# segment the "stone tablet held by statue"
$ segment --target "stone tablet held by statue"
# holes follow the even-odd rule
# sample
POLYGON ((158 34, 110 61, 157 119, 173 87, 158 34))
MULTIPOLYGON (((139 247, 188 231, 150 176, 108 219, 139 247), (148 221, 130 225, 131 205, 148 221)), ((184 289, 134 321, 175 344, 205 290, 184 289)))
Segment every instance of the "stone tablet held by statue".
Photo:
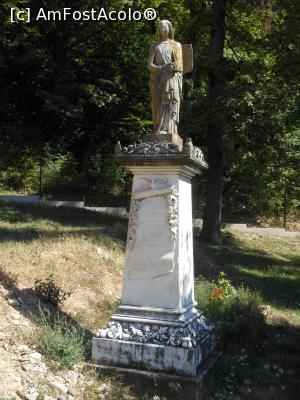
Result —
POLYGON ((183 73, 188 73, 192 71, 193 69, 193 51, 192 44, 183 44, 182 47, 183 68, 183 73))

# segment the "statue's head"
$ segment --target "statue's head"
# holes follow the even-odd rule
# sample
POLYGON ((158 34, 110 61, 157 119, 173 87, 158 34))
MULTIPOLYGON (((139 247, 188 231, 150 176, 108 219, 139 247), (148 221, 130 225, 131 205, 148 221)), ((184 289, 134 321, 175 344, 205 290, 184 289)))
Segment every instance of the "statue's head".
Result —
POLYGON ((166 20, 162 20, 161 22, 160 20, 158 27, 159 39, 162 40, 170 39, 174 39, 174 33, 172 25, 170 21, 166 20))

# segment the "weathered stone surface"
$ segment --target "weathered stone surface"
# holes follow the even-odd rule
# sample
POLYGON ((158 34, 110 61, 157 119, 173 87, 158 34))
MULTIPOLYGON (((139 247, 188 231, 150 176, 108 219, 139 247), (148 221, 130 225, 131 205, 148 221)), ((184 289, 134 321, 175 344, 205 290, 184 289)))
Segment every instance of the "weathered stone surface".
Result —
POLYGON ((157 134, 164 133, 177 133, 178 131, 180 105, 182 89, 182 74, 183 68, 182 51, 182 47, 180 43, 175 41, 171 22, 166 20, 161 20, 158 26, 159 36, 159 40, 154 43, 151 47, 148 62, 148 66, 150 74, 149 78, 149 82, 151 98, 151 107, 153 123, 153 133, 157 134))
POLYGON ((35 361, 41 361, 42 357, 42 354, 38 352, 33 352, 29 354, 29 358, 35 361))
MULTIPOLYGON (((157 174, 149 173, 142 168, 138 168, 139 172, 135 174, 133 182, 132 199, 126 251, 124 277, 122 297, 122 314, 131 314, 130 309, 125 306, 138 306, 151 312, 156 313, 153 309, 170 310, 179 310, 193 303, 193 265, 192 240, 191 187, 187 177, 180 174, 175 170, 172 174, 159 173, 162 168, 157 168, 157 174)), ((173 314, 172 319, 177 319, 173 314)), ((144 317, 148 316, 144 312, 144 317)))
POLYGON ((190 349, 178 347, 152 344, 146 343, 138 343, 100 338, 93 341, 93 360, 105 365, 126 366, 139 369, 154 371, 158 371, 182 374, 187 375, 196 376, 198 369, 202 363, 214 349, 215 343, 212 336, 208 336, 200 343, 195 347, 190 349))
POLYGON ((19 301, 15 298, 11 297, 7 299, 8 304, 14 307, 19 307, 21 306, 19 301))
POLYGON ((99 330, 96 337, 116 339, 140 343, 148 343, 187 348, 191 348, 195 347, 200 343, 213 331, 214 326, 208 323, 203 315, 202 314, 184 327, 162 326, 137 323, 121 323, 117 321, 112 321, 108 324, 108 328, 99 330))
POLYGON ((73 398, 76 394, 76 390, 74 386, 72 385, 71 385, 68 387, 67 394, 73 396, 73 398))
POLYGON ((158 134, 149 134, 145 135, 144 140, 144 142, 168 142, 173 144, 178 145, 181 147, 183 146, 183 141, 181 137, 178 134, 174 133, 173 134, 169 133, 162 133, 158 134))
POLYGON ((49 384, 50 387, 55 390, 60 394, 66 394, 68 392, 68 388, 63 384, 57 381, 50 381, 49 384))
POLYGON ((179 294, 179 289, 174 272, 178 270, 176 254, 177 250, 175 240, 178 229, 178 222, 177 207, 172 208, 172 202, 178 202, 178 181, 175 176, 166 175, 162 176, 148 175, 134 176, 132 201, 125 264, 125 273, 123 287, 122 303, 128 305, 138 305, 150 307, 161 307, 176 308, 179 294), (164 296, 153 296, 153 293, 164 292, 164 296), (148 286, 150 281, 154 286, 148 286))
POLYGON ((206 400, 214 385, 214 373, 217 362, 221 354, 220 352, 214 351, 202 366, 198 370, 196 376, 190 376, 174 373, 170 374, 162 372, 156 372, 130 368, 126 368, 113 366, 99 365, 96 369, 101 376, 106 375, 114 375, 121 379, 125 384, 129 384, 134 392, 138 395, 142 395, 149 390, 152 391, 154 386, 160 392, 166 394, 168 399, 170 393, 170 398, 174 398, 174 392, 172 392, 172 384, 176 386, 176 400, 206 400))

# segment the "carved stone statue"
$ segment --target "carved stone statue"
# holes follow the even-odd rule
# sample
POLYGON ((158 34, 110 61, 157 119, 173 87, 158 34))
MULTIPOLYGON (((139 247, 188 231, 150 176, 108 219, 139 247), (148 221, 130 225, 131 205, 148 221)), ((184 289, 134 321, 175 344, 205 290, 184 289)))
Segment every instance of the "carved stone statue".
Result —
POLYGON ((180 104, 180 100, 182 91, 182 72, 189 72, 192 68, 192 50, 191 45, 185 45, 184 52, 180 43, 175 41, 171 23, 167 20, 162 20, 159 24, 158 28, 159 34, 159 41, 151 45, 148 66, 150 73, 150 78, 149 82, 151 97, 151 104, 153 124, 153 134, 178 134, 180 104), (186 55, 187 62, 185 64, 183 54, 186 55))

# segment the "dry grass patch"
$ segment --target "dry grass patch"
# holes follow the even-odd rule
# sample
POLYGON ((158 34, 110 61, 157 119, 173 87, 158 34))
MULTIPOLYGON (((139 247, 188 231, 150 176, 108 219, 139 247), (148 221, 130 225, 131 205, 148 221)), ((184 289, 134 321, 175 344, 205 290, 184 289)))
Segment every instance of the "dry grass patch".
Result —
POLYGON ((4 239, 0 243, 0 271, 5 271, 6 276, 18 276, 20 288, 33 287, 35 280, 45 280, 51 273, 56 286, 67 292, 71 292, 70 297, 62 303, 62 311, 69 313, 75 320, 79 315, 80 323, 84 323, 84 328, 97 329, 104 321, 103 315, 98 315, 101 310, 99 306, 103 301, 115 305, 120 297, 122 280, 123 252, 124 242, 115 235, 126 232, 126 222, 114 217, 102 216, 94 212, 82 212, 81 210, 45 209, 39 207, 1 206, 0 211, 0 239, 4 239))

